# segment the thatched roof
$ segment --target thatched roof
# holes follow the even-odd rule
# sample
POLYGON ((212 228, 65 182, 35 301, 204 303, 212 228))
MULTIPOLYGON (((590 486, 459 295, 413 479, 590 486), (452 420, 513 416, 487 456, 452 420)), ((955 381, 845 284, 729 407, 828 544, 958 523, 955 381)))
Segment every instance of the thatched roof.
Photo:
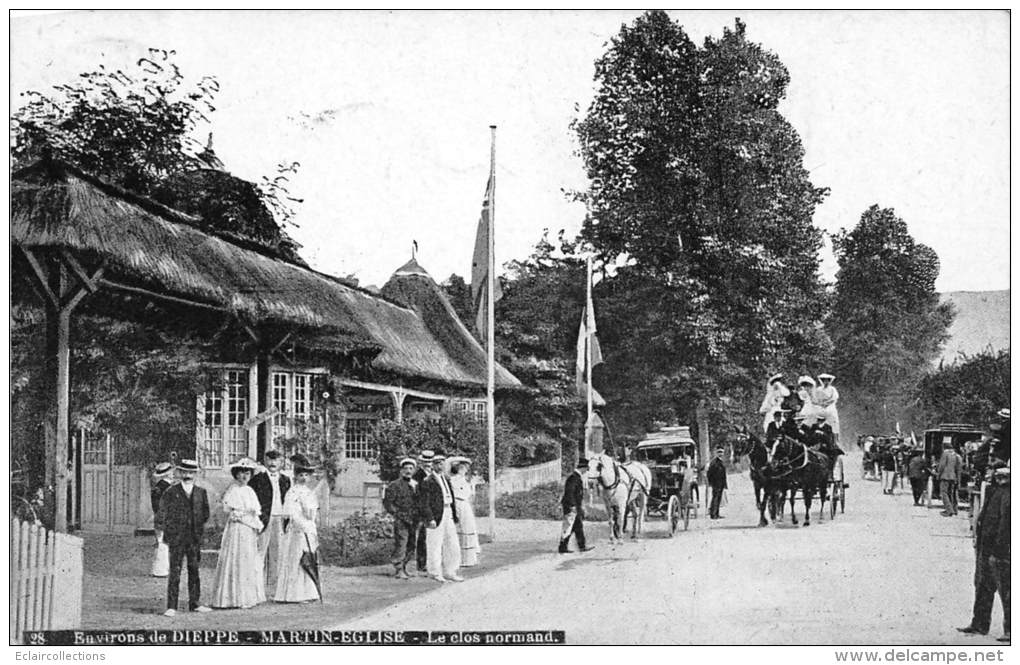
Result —
MULTIPOLYGON (((382 294, 415 310, 426 327, 428 333, 443 349, 454 366, 447 369, 447 373, 482 378, 482 383, 486 381, 486 354, 484 349, 462 323, 448 300, 433 279, 413 258, 412 260, 397 270, 382 290, 382 294)), ((495 370, 495 385, 500 388, 519 387, 521 382, 504 368, 497 363, 495 370)))
MULTIPOLYGON (((162 294, 219 307, 253 323, 290 326, 308 333, 305 338, 341 351, 378 350, 373 366, 399 375, 474 387, 485 386, 484 353, 461 325, 465 340, 453 341, 437 334, 416 309, 341 282, 336 278, 266 255, 265 248, 236 239, 225 239, 199 229, 201 220, 111 185, 66 164, 49 159, 12 174, 11 243, 31 248, 63 248, 105 260, 109 278, 162 294)), ((517 381, 506 372, 509 386, 517 381)))

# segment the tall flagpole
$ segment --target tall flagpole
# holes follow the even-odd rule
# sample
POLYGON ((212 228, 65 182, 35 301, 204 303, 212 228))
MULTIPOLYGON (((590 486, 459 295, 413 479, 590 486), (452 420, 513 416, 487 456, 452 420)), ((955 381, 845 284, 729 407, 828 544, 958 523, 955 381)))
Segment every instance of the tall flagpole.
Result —
POLYGON ((591 333, 588 323, 593 318, 593 314, 590 310, 592 303, 592 260, 590 254, 587 258, 587 276, 586 289, 585 318, 584 322, 585 330, 586 362, 587 388, 586 392, 587 410, 587 416, 585 426, 585 452, 587 456, 593 452, 591 444, 593 407, 592 368, 592 352, 591 333))
POLYGON ((495 540, 495 430, 494 389, 494 298, 495 290, 494 227, 496 188, 495 169, 495 141, 496 125, 490 125, 491 135, 490 176, 491 186, 488 221, 487 314, 487 398, 486 407, 487 417, 489 494, 488 492, 489 512, 489 537, 495 540))

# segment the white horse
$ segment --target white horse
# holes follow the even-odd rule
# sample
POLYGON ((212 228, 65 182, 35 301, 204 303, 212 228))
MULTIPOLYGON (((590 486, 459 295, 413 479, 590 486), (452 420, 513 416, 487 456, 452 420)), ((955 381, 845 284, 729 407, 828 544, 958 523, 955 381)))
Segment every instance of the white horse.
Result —
POLYGON ((633 539, 642 529, 647 506, 647 498, 652 485, 652 476, 648 467, 640 462, 629 462, 621 465, 612 457, 603 453, 594 456, 589 462, 588 479, 597 480, 608 515, 610 530, 610 541, 620 540, 625 529, 628 512, 634 512, 633 539))

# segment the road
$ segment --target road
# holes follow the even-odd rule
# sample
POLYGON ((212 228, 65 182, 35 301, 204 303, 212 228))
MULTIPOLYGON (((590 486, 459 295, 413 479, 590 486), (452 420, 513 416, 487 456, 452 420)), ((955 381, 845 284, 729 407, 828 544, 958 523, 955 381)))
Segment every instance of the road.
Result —
MULTIPOLYGON (((663 520, 651 519, 641 540, 610 546, 604 541, 605 528, 595 527, 597 549, 586 554, 553 554, 558 526, 548 521, 550 552, 500 572, 460 583, 437 586, 436 590, 336 627, 340 629, 464 630, 564 630, 569 644, 821 645, 942 645, 1003 646, 993 640, 1001 633, 1001 612, 997 600, 989 637, 966 637, 954 629, 968 623, 973 599, 973 551, 966 517, 943 518, 937 508, 914 507, 908 488, 894 496, 883 496, 879 484, 851 476, 846 513, 818 523, 816 508, 809 529, 785 524, 759 528, 747 473, 732 476, 722 520, 708 520, 703 511, 688 530, 668 539, 663 520)), ((860 469, 860 457, 854 453, 847 461, 847 469, 860 469)))

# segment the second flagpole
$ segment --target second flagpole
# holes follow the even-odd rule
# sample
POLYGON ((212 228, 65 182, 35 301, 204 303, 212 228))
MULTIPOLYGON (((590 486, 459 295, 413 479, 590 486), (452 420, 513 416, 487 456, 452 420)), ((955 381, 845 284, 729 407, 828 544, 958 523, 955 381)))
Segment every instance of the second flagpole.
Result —
POLYGON ((496 187, 495 164, 495 147, 496 125, 490 125, 491 135, 490 174, 491 187, 487 234, 488 238, 487 297, 487 400, 486 404, 488 448, 488 475, 489 537, 495 541, 495 416, 494 393, 494 301, 495 287, 494 230, 496 187))

